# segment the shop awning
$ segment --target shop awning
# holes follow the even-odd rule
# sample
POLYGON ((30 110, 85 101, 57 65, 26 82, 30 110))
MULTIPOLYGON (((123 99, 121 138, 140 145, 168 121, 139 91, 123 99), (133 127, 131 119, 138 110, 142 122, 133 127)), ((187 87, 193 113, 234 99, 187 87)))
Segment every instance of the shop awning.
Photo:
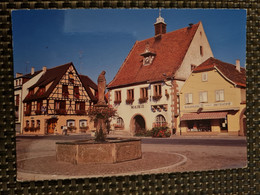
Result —
POLYGON ((181 121, 190 120, 198 120, 215 119, 221 119, 226 117, 227 113, 228 112, 204 112, 202 113, 191 113, 183 114, 182 118, 181 116, 181 121))

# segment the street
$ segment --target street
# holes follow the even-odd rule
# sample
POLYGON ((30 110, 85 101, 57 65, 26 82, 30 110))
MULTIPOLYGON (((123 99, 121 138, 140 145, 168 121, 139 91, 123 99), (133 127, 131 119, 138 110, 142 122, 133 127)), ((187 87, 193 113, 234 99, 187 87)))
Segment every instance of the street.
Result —
POLYGON ((156 173, 167 172, 197 171, 245 167, 247 163, 246 154, 246 137, 197 137, 177 136, 170 138, 142 138, 142 159, 112 164, 95 164, 77 165, 61 162, 57 162, 55 156, 55 142, 62 141, 85 140, 92 137, 86 134, 79 135, 73 135, 65 136, 61 135, 53 136, 17 136, 17 154, 18 180, 28 180, 68 178, 75 177, 91 177, 116 175, 156 173))

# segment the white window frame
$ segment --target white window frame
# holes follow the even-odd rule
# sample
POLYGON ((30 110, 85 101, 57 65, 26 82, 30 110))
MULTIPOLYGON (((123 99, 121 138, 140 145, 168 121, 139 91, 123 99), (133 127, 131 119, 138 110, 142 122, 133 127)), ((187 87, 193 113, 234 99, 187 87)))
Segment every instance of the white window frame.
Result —
POLYGON ((200 103, 204 103, 208 102, 208 92, 206 91, 202 91, 204 92, 199 92, 199 99, 200 103))
POLYGON ((75 127, 75 120, 73 119, 69 119, 65 122, 67 122, 67 127, 71 127, 70 126, 70 123, 74 124, 72 125, 71 126, 75 127))
POLYGON ((82 120, 79 120, 79 127, 87 127, 88 125, 87 126, 88 122, 87 124, 88 121, 84 119, 80 119, 82 120), (85 125, 82 125, 83 124, 85 125))
POLYGON ((208 76, 207 72, 204 72, 200 75, 202 75, 202 81, 204 82, 208 81, 208 76))
POLYGON ((166 119, 163 115, 159 114, 161 115, 157 115, 155 120, 157 125, 162 126, 164 125, 162 124, 166 124, 166 119))
POLYGON ((224 96, 224 90, 222 89, 220 90, 216 90, 215 93, 215 98, 217 102, 222 101, 224 101, 225 94, 224 96))
POLYGON ((185 104, 192 104, 193 102, 193 97, 192 93, 186 93, 185 96, 185 104))

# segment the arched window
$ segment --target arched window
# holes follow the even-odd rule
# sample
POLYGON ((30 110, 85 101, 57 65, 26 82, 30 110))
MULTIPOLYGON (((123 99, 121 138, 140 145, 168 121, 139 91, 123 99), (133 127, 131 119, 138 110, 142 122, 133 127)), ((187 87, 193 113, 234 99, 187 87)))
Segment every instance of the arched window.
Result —
POLYGON ((115 127, 120 129, 124 128, 124 122, 122 118, 120 117, 118 117, 117 120, 116 126, 115 127))
POLYGON ((156 118, 154 125, 154 127, 158 127, 167 126, 166 120, 164 116, 162 115, 157 115, 156 118))

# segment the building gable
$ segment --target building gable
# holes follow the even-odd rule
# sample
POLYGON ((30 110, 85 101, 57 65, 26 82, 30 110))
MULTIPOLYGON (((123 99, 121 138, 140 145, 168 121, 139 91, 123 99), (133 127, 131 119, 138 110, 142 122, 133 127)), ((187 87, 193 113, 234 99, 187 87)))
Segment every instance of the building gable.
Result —
POLYGON ((206 60, 211 57, 213 57, 213 54, 211 49, 206 35, 203 26, 201 22, 200 21, 196 32, 186 53, 181 65, 177 71, 176 72, 174 78, 180 80, 186 80, 192 71, 192 69, 196 67, 206 60))

